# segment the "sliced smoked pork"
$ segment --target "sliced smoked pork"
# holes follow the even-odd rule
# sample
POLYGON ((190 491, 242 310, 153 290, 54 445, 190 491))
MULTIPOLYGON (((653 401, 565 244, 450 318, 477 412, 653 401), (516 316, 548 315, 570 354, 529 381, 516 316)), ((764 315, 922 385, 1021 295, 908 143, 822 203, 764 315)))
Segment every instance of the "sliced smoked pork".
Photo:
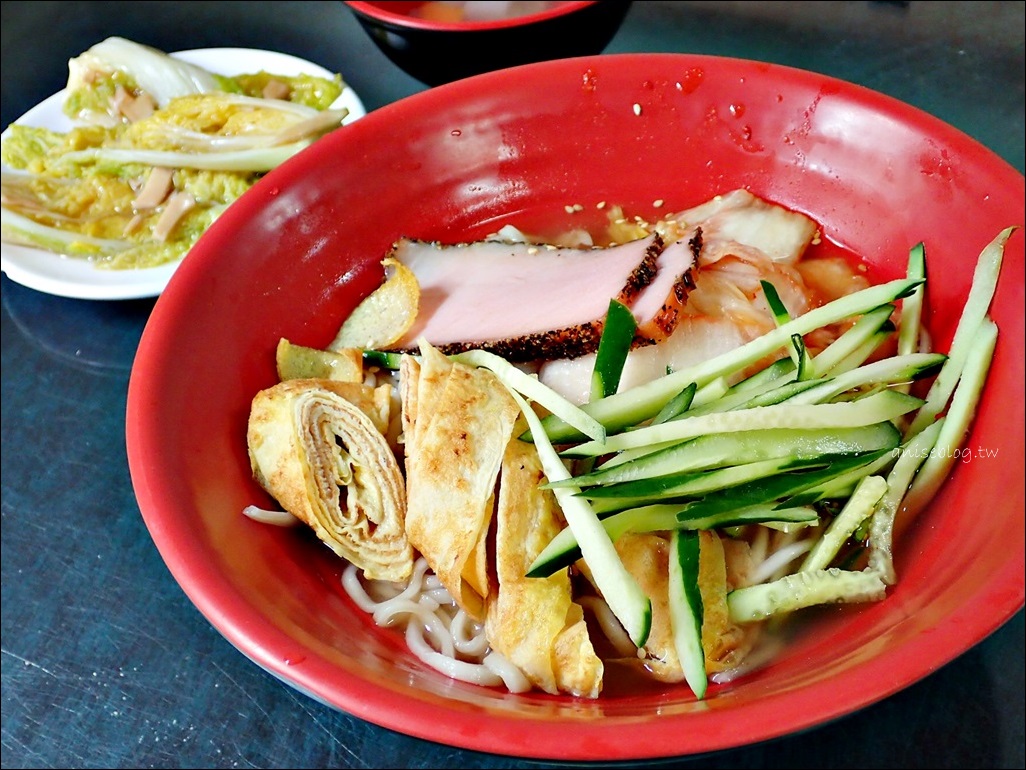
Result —
POLYGON ((403 238, 398 241, 389 255, 411 269, 420 284, 420 309, 416 321, 393 349, 413 351, 422 337, 446 354, 477 348, 489 350, 516 362, 549 358, 577 357, 596 349, 611 298, 630 306, 656 277, 663 241, 655 232, 644 239, 605 248, 570 248, 490 240, 454 245, 403 238))

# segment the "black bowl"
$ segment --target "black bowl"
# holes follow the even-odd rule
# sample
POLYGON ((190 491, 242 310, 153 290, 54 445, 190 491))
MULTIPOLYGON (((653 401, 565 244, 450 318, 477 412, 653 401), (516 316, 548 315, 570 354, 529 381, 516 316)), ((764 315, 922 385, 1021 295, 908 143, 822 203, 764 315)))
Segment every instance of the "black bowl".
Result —
POLYGON ((421 18, 410 13, 426 2, 345 2, 374 42, 400 69, 431 87, 486 72, 544 60, 600 54, 620 28, 631 2, 607 2, 553 2, 543 11, 485 21, 443 21, 421 18))

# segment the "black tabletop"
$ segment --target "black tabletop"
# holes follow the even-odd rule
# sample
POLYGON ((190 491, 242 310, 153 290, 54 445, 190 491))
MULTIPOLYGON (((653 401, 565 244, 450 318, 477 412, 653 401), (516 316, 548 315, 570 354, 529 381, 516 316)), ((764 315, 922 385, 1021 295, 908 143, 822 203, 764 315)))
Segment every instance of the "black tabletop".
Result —
MULTIPOLYGON (((66 299, 26 288, 2 277, 2 767, 191 767, 504 768, 545 767, 545 763, 464 751, 404 736, 331 709, 281 683, 236 651, 196 610, 168 572, 141 519, 129 479, 124 434, 126 392, 133 356, 154 300, 106 301, 66 299)), ((680 51, 758 59, 799 67, 852 81, 913 104, 962 130, 1024 171, 1024 7, 1023 2, 635 2, 607 52, 680 51)), ((376 49, 341 2, 2 2, 2 125, 6 126, 66 83, 68 59, 113 34, 167 50, 230 46, 289 52, 340 72, 371 110, 425 88, 398 70, 376 49)), ((1024 767, 1024 616, 1022 610, 989 638, 913 686, 846 718, 793 737, 706 756, 676 759, 672 766, 759 768, 1001 768, 1024 767)))

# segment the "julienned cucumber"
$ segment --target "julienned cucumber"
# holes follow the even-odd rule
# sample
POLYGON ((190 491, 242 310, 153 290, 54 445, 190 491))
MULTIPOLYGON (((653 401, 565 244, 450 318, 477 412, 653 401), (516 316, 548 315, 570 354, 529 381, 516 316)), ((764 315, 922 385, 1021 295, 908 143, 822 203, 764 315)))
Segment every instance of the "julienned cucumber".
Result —
POLYGON ((1003 258, 1005 244, 1016 228, 1010 227, 1005 229, 981 252, 974 272, 969 295, 964 306, 949 349, 948 359, 934 381, 926 397, 926 402, 917 414, 906 432, 906 438, 913 436, 927 426, 945 409, 959 379, 971 350, 978 344, 978 336, 981 325, 988 316, 1003 258))
POLYGON ((869 475, 859 481, 852 495, 845 504, 841 511, 830 523, 826 530, 807 555, 801 566, 799 571, 812 571, 824 569, 834 560, 843 545, 864 520, 873 515, 875 508, 888 489, 887 481, 881 476, 869 475))
POLYGON ((607 437, 605 441, 590 441, 572 446, 562 452, 565 457, 589 457, 664 442, 684 440, 707 434, 762 429, 789 428, 818 429, 865 426, 899 417, 921 407, 923 400, 910 395, 890 390, 886 390, 853 402, 800 405, 782 404, 708 414, 642 427, 607 437))
POLYGON ((636 319, 628 307, 612 298, 609 304, 601 335, 593 369, 591 387, 591 399, 595 400, 612 394, 617 391, 624 366, 636 332, 636 319))
POLYGON ((868 343, 880 336, 885 336, 894 330, 889 320, 895 309, 896 305, 888 303, 867 312, 863 315, 847 330, 812 359, 813 376, 821 377, 827 375, 835 367, 861 349, 868 343))
MULTIPOLYGON (((900 325, 897 344, 897 351, 899 355, 914 352, 918 347, 921 329, 921 322, 925 289, 923 284, 903 300, 900 325)), ((925 252, 925 245, 921 242, 910 249, 906 274, 908 278, 926 279, 925 252)))
MULTIPOLYGON (((583 557, 589 565, 596 587, 635 645, 639 647, 643 646, 651 630, 652 610, 651 601, 641 589, 633 575, 628 572, 616 552, 614 543, 586 501, 573 495, 574 489, 556 489, 554 493, 567 521, 568 527, 579 544, 583 557)), ((538 431, 538 439, 535 443, 546 478, 554 480, 566 478, 569 473, 552 446, 547 440, 532 406, 513 388, 507 389, 519 405, 532 430, 538 431)))
POLYGON ((899 446, 901 434, 891 422, 883 421, 871 425, 849 428, 821 429, 804 429, 786 428, 707 434, 667 447, 629 462, 600 468, 590 473, 569 480, 564 484, 584 487, 615 484, 782 457, 813 458, 828 454, 856 453, 899 446))
MULTIPOLYGON (((511 391, 527 415, 529 431, 522 437, 536 442, 550 488, 569 522, 529 566, 528 577, 544 577, 584 559, 591 579, 637 646, 642 647, 650 631, 652 605, 619 558, 614 543, 627 532, 660 532, 670 538, 668 593, 671 633, 687 682, 701 700, 708 684, 702 646, 703 607, 699 583, 702 530, 752 526, 794 529, 827 523, 798 570, 779 579, 733 590, 726 601, 734 623, 754 622, 817 604, 882 600, 894 577, 890 550, 896 512, 931 497, 949 469, 931 450, 959 446, 974 412, 994 349, 997 327, 987 315, 1009 227, 981 253, 969 297, 948 355, 917 352, 925 267, 922 243, 909 253, 908 278, 857 292, 791 320, 771 285, 763 285, 778 327, 739 349, 647 384, 540 420, 520 394, 511 391), (870 532, 868 569, 853 571, 836 567, 843 544, 870 532), (850 328, 817 356, 810 358, 802 335, 838 321, 851 321, 850 328), (909 383, 940 371, 926 401, 908 394, 909 383), (789 345, 791 354, 738 381, 744 371, 789 345), (605 432, 589 441, 584 437, 582 413, 605 432), (913 328, 898 330, 890 320, 902 298, 902 320, 913 328), (899 330, 897 354, 879 356, 881 345, 892 340, 899 330), (574 457, 587 472, 575 478, 569 470, 574 457), (902 447, 901 425, 911 425, 902 447), (911 455, 930 454, 924 462, 911 455)), ((622 334, 620 351, 607 347, 610 371, 596 378, 596 395, 608 394, 624 360, 627 342, 622 334)))
POLYGON ((559 415, 570 424, 576 425, 579 430, 597 440, 604 440, 605 430, 603 426, 563 396, 499 356, 485 350, 470 350, 453 356, 452 359, 470 366, 486 368, 492 372, 511 392, 515 391, 540 404, 554 415, 559 415))
MULTIPOLYGON (((837 460, 852 456, 849 454, 821 454, 812 456, 786 455, 752 462, 740 463, 714 469, 689 472, 616 484, 596 486, 582 491, 578 495, 596 501, 608 500, 618 502, 623 500, 642 501, 653 499, 666 499, 695 498, 758 480, 789 473, 829 468, 837 460)), ((854 453, 863 456, 868 453, 854 453)))
POLYGON ((727 600, 730 619, 736 623, 743 623, 764 620, 774 615, 820 604, 847 602, 878 601, 885 596, 886 586, 878 574, 870 571, 849 571, 836 568, 794 573, 774 581, 737 589, 728 594, 727 600))
MULTIPOLYGON (((912 292, 923 281, 907 279, 899 279, 851 293, 807 312, 734 350, 693 366, 668 374, 653 381, 584 405, 582 409, 605 426, 608 432, 620 430, 653 417, 667 401, 689 384, 695 382, 699 388, 718 377, 740 371, 788 345, 794 334, 804 335, 829 324, 861 314, 887 303, 894 302, 912 292)), ((580 439, 581 433, 559 417, 550 414, 542 422, 551 443, 557 444, 580 439)))
MULTIPOLYGON (((815 523, 819 516, 814 508, 806 507, 779 508, 764 504, 732 509, 708 516, 691 518, 682 521, 677 518, 683 506, 679 504, 654 504, 627 510, 600 519, 601 523, 613 542, 627 532, 641 533, 685 529, 694 530, 764 523, 815 523)), ((569 566, 581 558, 581 549, 571 529, 565 527, 536 558, 526 574, 530 577, 546 577, 563 568, 569 566)))
POLYGON ((673 531, 670 543, 668 586, 668 606, 674 646, 686 680, 698 700, 705 698, 708 682, 702 636, 704 609, 699 582, 700 556, 700 535, 694 531, 673 531))

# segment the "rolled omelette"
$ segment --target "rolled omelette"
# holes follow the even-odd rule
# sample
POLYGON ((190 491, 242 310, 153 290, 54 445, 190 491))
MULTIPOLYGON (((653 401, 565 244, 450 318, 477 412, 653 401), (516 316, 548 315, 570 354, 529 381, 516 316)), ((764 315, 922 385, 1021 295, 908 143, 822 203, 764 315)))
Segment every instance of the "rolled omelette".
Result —
POLYGON ((395 455, 384 435, 389 420, 390 388, 320 379, 295 379, 281 382, 258 393, 252 401, 247 433, 249 455, 255 479, 286 510, 311 527, 319 538, 341 557, 359 567, 367 578, 402 582, 411 575, 414 554, 405 533, 406 499, 404 481, 395 455))

